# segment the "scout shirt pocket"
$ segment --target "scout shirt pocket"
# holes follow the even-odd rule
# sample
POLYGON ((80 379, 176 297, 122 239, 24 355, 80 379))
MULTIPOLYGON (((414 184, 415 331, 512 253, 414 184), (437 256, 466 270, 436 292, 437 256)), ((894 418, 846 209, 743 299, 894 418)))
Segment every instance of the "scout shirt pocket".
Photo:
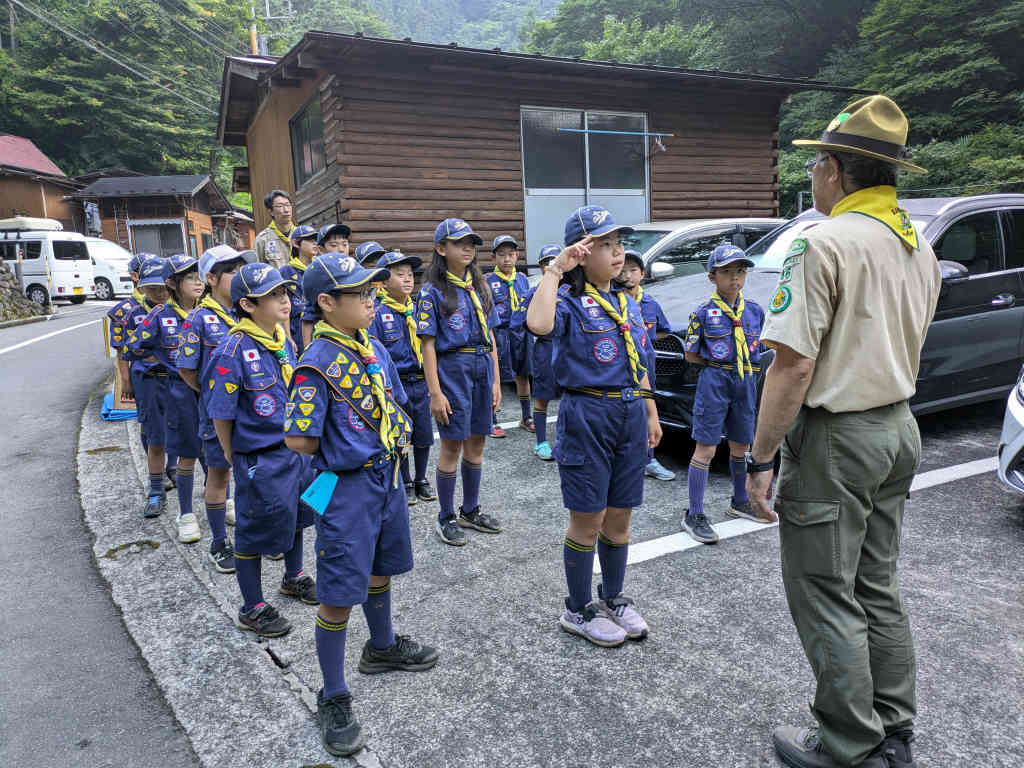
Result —
POLYGON ((274 362, 268 365, 264 361, 258 350, 243 350, 239 356, 243 374, 242 378, 244 390, 253 391, 263 391, 267 390, 277 383, 279 366, 274 362))
POLYGON ((581 311, 580 328, 587 333, 606 333, 617 328, 616 324, 600 305, 590 296, 584 294, 577 299, 567 299, 571 301, 578 300, 581 311))
POLYGON ((704 340, 710 358, 717 362, 724 363, 732 361, 735 355, 733 336, 733 326, 731 320, 723 316, 707 317, 703 325, 704 340))
POLYGON ((779 495, 775 507, 780 519, 780 532, 782 568, 785 576, 795 579, 813 577, 831 579, 840 577, 842 572, 838 520, 840 509, 840 501, 792 499, 779 495))

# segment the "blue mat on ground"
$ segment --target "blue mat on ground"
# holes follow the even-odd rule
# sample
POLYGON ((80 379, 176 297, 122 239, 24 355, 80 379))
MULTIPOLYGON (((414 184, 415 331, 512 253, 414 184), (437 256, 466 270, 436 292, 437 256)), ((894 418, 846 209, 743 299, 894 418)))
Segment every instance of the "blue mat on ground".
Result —
POLYGON ((125 409, 116 409, 113 407, 114 399, 113 393, 107 393, 104 398, 101 409, 101 419, 109 421, 117 421, 133 419, 137 417, 137 411, 134 409, 129 410, 125 409))

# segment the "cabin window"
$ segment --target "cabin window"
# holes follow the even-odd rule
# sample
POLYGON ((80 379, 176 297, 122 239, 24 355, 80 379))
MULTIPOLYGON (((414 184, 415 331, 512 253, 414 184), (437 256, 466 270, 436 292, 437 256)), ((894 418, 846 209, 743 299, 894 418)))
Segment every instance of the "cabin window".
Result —
POLYGON ((300 187, 325 168, 321 107, 319 95, 308 103, 290 122, 291 143, 296 187, 300 187))

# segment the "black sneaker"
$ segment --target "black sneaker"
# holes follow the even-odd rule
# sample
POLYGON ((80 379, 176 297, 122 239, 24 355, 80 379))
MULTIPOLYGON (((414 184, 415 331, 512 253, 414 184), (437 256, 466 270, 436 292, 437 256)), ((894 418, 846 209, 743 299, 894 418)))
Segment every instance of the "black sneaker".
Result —
POLYGON ((405 483, 405 488, 407 496, 407 502, 408 506, 412 506, 418 503, 418 499, 415 493, 415 486, 413 482, 405 483))
POLYGON ((439 537, 444 543, 455 546, 462 546, 466 544, 466 536, 457 523, 455 517, 449 517, 442 521, 438 519, 435 524, 435 529, 439 537))
POLYGON ((303 574, 295 578, 283 578, 278 591, 283 595, 299 599, 304 603, 310 605, 319 605, 316 592, 316 585, 314 579, 308 575, 303 574))
POLYGON ((360 725, 351 707, 352 697, 349 693, 324 700, 322 688, 318 693, 317 702, 317 711, 321 737, 325 749, 334 756, 349 756, 363 748, 365 741, 360 725))
POLYGON ((428 481, 418 481, 414 482, 415 494, 418 499, 425 502, 437 500, 436 492, 428 481))
POLYGON ((484 533, 496 534, 502 532, 502 528, 496 518, 482 513, 478 504, 468 515, 460 506, 460 513, 458 519, 458 526, 465 528, 471 528, 484 533))
POLYGON ((909 729, 900 729, 886 736, 882 744, 883 753, 888 761, 890 768, 915 768, 916 764, 913 759, 911 744, 915 739, 913 731, 909 729))
POLYGON ((169 491, 176 488, 176 468, 172 467, 167 469, 165 473, 164 484, 164 490, 169 491))
POLYGON ((732 497, 727 513, 730 517, 747 519, 755 522, 765 524, 773 522, 772 520, 764 518, 758 516, 749 500, 740 502, 736 501, 735 497, 732 497))
POLYGON ((242 629, 254 632, 261 637, 278 637, 288 634, 292 627, 289 621, 278 613, 274 607, 266 603, 262 602, 246 614, 239 609, 237 626, 242 629))
POLYGON ((147 501, 143 514, 145 518, 154 518, 160 516, 164 510, 166 505, 166 496, 150 496, 147 501))
POLYGON ((233 548, 230 542, 226 539, 221 542, 220 546, 210 551, 208 556, 215 568, 220 573, 229 574, 235 572, 235 562, 233 548))
POLYGON ((435 648, 419 644, 407 636, 395 634, 395 641, 389 648, 377 649, 368 641, 364 645, 358 667, 360 672, 366 674, 376 674, 395 670, 412 671, 425 671, 435 666, 440 655, 435 648))
POLYGON ((682 528, 695 540, 701 543, 710 544, 717 543, 719 539, 718 535, 711 526, 704 514, 691 515, 688 510, 686 514, 681 521, 682 528))

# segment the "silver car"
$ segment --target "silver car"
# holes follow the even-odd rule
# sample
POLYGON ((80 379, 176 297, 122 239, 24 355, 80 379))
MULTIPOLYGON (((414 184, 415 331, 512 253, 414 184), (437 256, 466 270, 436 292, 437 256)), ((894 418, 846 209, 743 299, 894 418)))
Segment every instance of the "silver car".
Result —
POLYGON ((1008 396, 998 453, 998 475, 1000 480, 1009 487, 1017 492, 1024 493, 1024 370, 1022 370, 1015 387, 1008 396))

